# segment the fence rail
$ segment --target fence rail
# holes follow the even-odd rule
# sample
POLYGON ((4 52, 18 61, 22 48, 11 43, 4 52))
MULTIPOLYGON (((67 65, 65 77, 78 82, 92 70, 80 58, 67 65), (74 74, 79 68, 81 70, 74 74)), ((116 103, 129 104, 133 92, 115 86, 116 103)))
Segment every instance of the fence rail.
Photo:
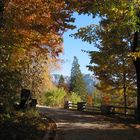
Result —
POLYGON ((121 115, 130 116, 134 116, 135 117, 137 109, 132 107, 126 107, 116 106, 112 106, 112 111, 113 109, 112 113, 121 115))
POLYGON ((100 112, 100 107, 98 106, 86 106, 85 111, 94 112, 100 112))
POLYGON ((74 109, 80 111, 92 112, 96 112, 106 115, 122 115, 127 116, 136 117, 137 113, 137 109, 133 107, 129 107, 115 106, 109 105, 93 106, 88 106, 87 107, 86 102, 79 102, 75 104, 76 103, 68 102, 68 100, 65 104, 65 108, 68 109, 74 109))

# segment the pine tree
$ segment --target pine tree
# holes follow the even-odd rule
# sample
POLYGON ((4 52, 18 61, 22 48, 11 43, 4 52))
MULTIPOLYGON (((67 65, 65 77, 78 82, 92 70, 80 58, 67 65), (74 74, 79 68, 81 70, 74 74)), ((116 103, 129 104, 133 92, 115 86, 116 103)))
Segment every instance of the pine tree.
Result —
POLYGON ((64 80, 64 78, 62 74, 59 79, 58 86, 59 87, 63 87, 65 85, 64 80))
POLYGON ((65 80, 63 76, 63 75, 61 75, 58 82, 58 88, 63 88, 67 93, 69 90, 68 86, 65 82, 65 80))
POLYGON ((80 64, 79 66, 78 60, 76 56, 74 56, 74 57, 71 70, 71 76, 70 87, 70 91, 72 91, 76 93, 82 97, 80 98, 84 101, 86 100, 87 92, 86 86, 84 81, 83 76, 80 69, 80 64))

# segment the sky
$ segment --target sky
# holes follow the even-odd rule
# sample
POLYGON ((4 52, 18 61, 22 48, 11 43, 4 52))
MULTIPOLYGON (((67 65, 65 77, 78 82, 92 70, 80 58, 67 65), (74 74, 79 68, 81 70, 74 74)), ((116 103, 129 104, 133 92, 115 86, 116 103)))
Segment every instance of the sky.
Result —
POLYGON ((80 51, 83 50, 94 50, 96 49, 93 44, 89 44, 80 40, 81 39, 73 39, 75 38, 68 36, 76 32, 78 28, 88 26, 86 25, 94 24, 98 24, 99 20, 98 18, 93 19, 91 16, 83 15, 79 15, 76 13, 74 14, 75 20, 74 26, 75 24, 77 28, 73 30, 68 30, 68 31, 64 33, 64 50, 63 54, 60 55, 60 58, 63 59, 64 62, 62 64, 61 69, 53 72, 53 73, 58 74, 66 75, 70 75, 71 71, 72 64, 73 60, 74 55, 75 56, 79 59, 78 60, 80 66, 80 69, 83 74, 92 74, 86 67, 86 65, 88 65, 90 61, 90 59, 87 53, 80 51))

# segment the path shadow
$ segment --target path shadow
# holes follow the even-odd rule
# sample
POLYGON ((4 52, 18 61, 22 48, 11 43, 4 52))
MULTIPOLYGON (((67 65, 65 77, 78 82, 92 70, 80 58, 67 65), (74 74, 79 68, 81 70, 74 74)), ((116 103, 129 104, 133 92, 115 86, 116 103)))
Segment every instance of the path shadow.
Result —
POLYGON ((93 123, 103 124, 105 123, 118 124, 118 123, 126 125, 131 128, 134 128, 133 125, 138 124, 140 124, 140 122, 139 122, 132 118, 121 117, 112 115, 113 116, 109 115, 111 116, 105 116, 98 113, 91 113, 75 111, 71 110, 61 109, 51 108, 47 108, 47 113, 45 107, 40 109, 43 113, 44 112, 48 114, 48 115, 55 120, 56 117, 57 119, 57 123, 65 122, 74 123, 79 123, 77 122, 84 123, 88 123, 95 124, 93 123))
POLYGON ((94 129, 96 130, 90 129, 81 129, 65 130, 64 128, 63 133, 61 132, 63 131, 59 131, 58 133, 59 137, 63 140, 140 140, 140 130, 127 129, 123 130, 119 129, 102 129, 104 130, 98 129, 94 129))
POLYGON ((140 123, 135 120, 131 118, 121 118, 117 116, 104 116, 98 113, 88 114, 85 112, 74 111, 62 109, 54 108, 39 108, 40 111, 45 113, 50 117, 55 120, 58 125, 58 131, 57 129, 58 139, 56 140, 140 140, 140 123))

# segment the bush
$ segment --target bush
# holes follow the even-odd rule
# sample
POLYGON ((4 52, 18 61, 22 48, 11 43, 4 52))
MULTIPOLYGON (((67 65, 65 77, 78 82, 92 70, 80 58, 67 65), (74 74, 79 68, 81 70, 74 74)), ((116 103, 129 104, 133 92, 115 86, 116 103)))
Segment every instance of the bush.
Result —
POLYGON ((50 106, 59 106, 59 107, 64 105, 64 98, 66 95, 66 91, 64 89, 60 88, 54 88, 56 89, 46 91, 45 94, 45 105, 50 106))
POLYGON ((71 103, 75 103, 83 101, 82 100, 80 96, 76 93, 75 92, 71 92, 68 97, 69 100, 73 102, 71 103))
POLYGON ((25 116, 27 116, 29 118, 35 117, 38 118, 40 117, 39 112, 34 108, 30 108, 32 109, 27 109, 25 112, 25 116))

